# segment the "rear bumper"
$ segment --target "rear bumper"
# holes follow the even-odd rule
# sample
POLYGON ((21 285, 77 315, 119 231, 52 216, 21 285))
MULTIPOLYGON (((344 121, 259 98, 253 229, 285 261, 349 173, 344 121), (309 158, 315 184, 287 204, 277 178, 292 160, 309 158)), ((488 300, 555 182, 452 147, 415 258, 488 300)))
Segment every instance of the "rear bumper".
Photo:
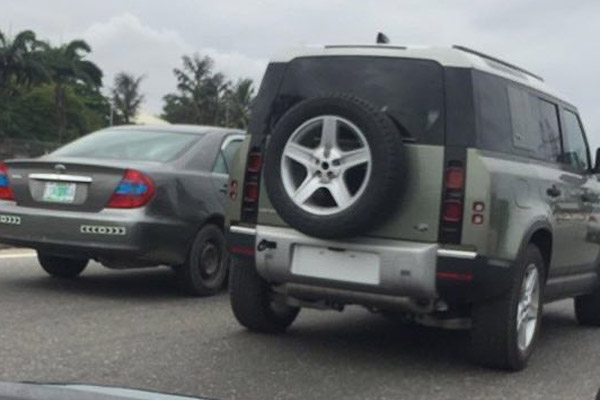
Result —
POLYGON ((149 264, 179 264, 185 260, 190 239, 193 233, 191 228, 177 221, 147 216, 143 209, 124 210, 120 209, 109 209, 94 213, 48 210, 20 207, 11 203, 0 203, 0 242, 13 245, 31 248, 53 254, 99 259, 109 262, 124 260, 133 260, 149 264))
POLYGON ((354 304, 372 304, 378 301, 391 304, 394 298, 413 299, 427 301, 442 299, 449 303, 463 303, 496 296, 509 288, 511 270, 510 263, 490 263, 488 259, 474 252, 444 248, 435 243, 423 243, 384 239, 364 238, 339 241, 322 240, 304 235, 292 229, 260 226, 253 229, 233 226, 230 231, 228 239, 233 256, 253 262, 260 275, 266 280, 309 295, 312 300, 332 298, 354 304), (322 263, 317 256, 312 264, 299 275, 293 268, 294 252, 300 246, 320 247, 325 251, 346 252, 350 258, 357 252, 375 255, 377 278, 360 282, 360 273, 357 279, 340 275, 333 277, 329 275, 333 267, 322 263))

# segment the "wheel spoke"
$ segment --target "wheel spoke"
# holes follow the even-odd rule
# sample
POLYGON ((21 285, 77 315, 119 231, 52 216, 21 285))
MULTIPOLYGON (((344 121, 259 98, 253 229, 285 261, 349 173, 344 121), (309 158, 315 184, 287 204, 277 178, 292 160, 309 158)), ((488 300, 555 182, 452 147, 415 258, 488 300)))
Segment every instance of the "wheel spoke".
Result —
POLYGON ((338 207, 343 208, 352 201, 352 196, 342 178, 333 180, 328 187, 328 188, 338 207))
POLYGON ((308 168, 312 166, 314 158, 312 150, 296 143, 291 142, 287 144, 284 153, 284 155, 308 168))
POLYGON ((294 194, 293 197, 294 200, 299 203, 305 203, 321 186, 318 178, 312 176, 308 176, 304 181, 298 188, 294 194))
POLYGON ((325 118, 324 118, 322 126, 321 139, 321 146, 327 149, 331 149, 337 147, 337 122, 336 118, 330 116, 325 118))
POLYGON ((359 149, 343 153, 340 161, 341 167, 345 170, 349 169, 356 166, 370 162, 370 155, 368 149, 365 147, 359 149))

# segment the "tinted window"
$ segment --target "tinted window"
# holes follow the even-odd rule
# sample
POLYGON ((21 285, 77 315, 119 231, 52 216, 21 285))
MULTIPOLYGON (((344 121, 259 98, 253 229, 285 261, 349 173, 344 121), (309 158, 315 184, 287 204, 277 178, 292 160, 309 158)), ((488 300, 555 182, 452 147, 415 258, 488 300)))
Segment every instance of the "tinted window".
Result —
POLYGON ((476 107, 478 115, 479 126, 478 133, 478 147, 482 149, 508 153, 512 152, 512 135, 511 122, 506 82, 501 78, 478 72, 474 72, 474 81, 476 93, 476 107))
POLYGON ((276 113, 281 115, 294 104, 305 99, 333 93, 347 93, 355 95, 372 103, 387 112, 397 124, 404 128, 406 134, 419 142, 440 144, 444 143, 443 130, 443 89, 442 68, 434 62, 428 61, 377 57, 341 56, 339 57, 315 57, 299 58, 290 62, 284 77, 277 100, 276 113))
POLYGON ((540 109, 540 124, 542 136, 541 150, 541 154, 553 161, 559 161, 561 154, 560 131, 558 113, 558 107, 554 104, 538 98, 540 109))
POLYGON ((541 99, 523 89, 514 87, 508 87, 508 94, 510 107, 514 146, 528 151, 530 156, 540 159, 554 162, 559 160, 561 152, 560 143, 560 135, 557 110, 556 105, 541 99))
POLYGON ((553 162, 558 161, 561 155, 559 122, 557 106, 524 89, 515 86, 500 77, 496 77, 481 73, 475 73, 475 84, 479 125, 478 146, 483 149, 515 154, 553 162))
POLYGON ((577 115, 571 111, 565 110, 564 115, 564 133, 563 137, 564 157, 563 161, 579 170, 588 170, 589 168, 587 149, 581 124, 577 115))
POLYGON ((181 155, 204 135, 160 131, 130 130, 107 129, 87 135, 57 150, 53 154, 58 156, 77 157, 86 157, 104 159, 112 159, 138 161, 156 161, 165 162, 176 158, 181 155))

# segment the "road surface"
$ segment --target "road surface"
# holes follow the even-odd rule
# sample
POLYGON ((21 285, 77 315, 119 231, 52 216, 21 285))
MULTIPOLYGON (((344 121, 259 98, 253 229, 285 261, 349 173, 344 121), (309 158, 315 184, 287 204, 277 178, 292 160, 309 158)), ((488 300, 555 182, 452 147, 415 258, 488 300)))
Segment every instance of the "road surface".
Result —
POLYGON ((541 341, 529 368, 521 373, 496 372, 472 366, 468 359, 468 333, 402 326, 358 308, 341 313, 304 310, 287 335, 269 336, 250 333, 240 327, 231 314, 226 294, 204 299, 185 298, 177 291, 172 272, 167 268, 115 272, 93 263, 77 281, 62 281, 46 277, 30 251, 0 251, 0 381, 43 381, 109 384, 227 399, 592 399, 600 384, 600 330, 580 327, 575 323, 571 301, 552 304, 545 311, 541 341))

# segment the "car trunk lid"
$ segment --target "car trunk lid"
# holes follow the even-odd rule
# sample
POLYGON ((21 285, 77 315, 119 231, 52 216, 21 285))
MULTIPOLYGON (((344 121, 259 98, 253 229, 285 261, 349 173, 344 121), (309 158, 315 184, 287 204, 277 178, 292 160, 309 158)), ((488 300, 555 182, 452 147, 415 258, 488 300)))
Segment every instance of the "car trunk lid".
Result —
POLYGON ((105 208, 127 169, 126 165, 112 162, 108 166, 106 161, 89 159, 85 160, 64 158, 58 159, 23 160, 11 160, 6 162, 10 182, 17 205, 25 207, 62 210, 73 210, 87 212, 97 212, 105 208))

